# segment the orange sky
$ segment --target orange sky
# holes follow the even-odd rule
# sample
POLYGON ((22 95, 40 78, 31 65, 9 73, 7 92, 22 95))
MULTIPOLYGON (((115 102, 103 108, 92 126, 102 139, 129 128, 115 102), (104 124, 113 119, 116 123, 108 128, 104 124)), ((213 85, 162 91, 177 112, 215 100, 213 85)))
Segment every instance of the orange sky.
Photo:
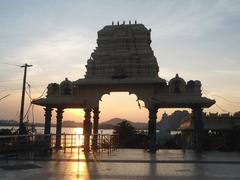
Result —
MULTIPOLYGON (((10 96, 0 101, 0 119, 19 119, 20 100, 22 84, 23 69, 16 66, 28 63, 33 65, 28 71, 27 81, 31 86, 32 99, 40 96, 49 83, 55 82, 59 83, 67 77, 73 81, 84 77, 86 62, 96 45, 97 31, 114 21, 127 22, 136 20, 151 29, 152 48, 157 59, 160 70, 159 77, 169 80, 177 74, 187 81, 192 80, 201 80, 204 93, 203 95, 217 100, 217 104, 205 111, 222 113, 226 111, 232 113, 240 110, 240 53, 239 48, 240 36, 239 29, 240 1, 223 1, 219 0, 213 1, 146 1, 142 0, 134 1, 125 0, 119 1, 104 0, 100 1, 51 1, 47 3, 40 1, 33 2, 22 0, 24 1, 0 1, 0 8, 0 98, 10 93, 10 96)), ((135 121, 146 121, 148 117, 147 110, 143 108, 139 109, 134 95, 129 96, 128 93, 111 94, 103 96, 103 100, 100 104, 100 121, 107 120, 115 117, 124 118, 135 121)), ((81 110, 65 110, 64 120, 81 120, 84 116, 81 110)), ((44 119, 42 107, 34 106, 34 120, 42 123, 44 119)), ((164 111, 170 112, 174 110, 159 109, 158 120, 164 111)), ((30 101, 26 95, 26 111, 30 101)), ((33 120, 31 114, 28 119, 33 120)), ((55 121, 55 114, 52 119, 55 121)))

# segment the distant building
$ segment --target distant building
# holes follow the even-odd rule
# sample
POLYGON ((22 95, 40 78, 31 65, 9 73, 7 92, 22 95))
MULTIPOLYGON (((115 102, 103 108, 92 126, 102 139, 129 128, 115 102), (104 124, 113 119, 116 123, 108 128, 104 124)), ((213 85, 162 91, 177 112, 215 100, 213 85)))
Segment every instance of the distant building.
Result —
MULTIPOLYGON (((204 148, 207 150, 240 150, 240 145, 239 141, 240 135, 240 112, 238 112, 233 115, 231 115, 228 113, 221 114, 215 113, 204 114, 203 118, 204 122, 204 148)), ((183 145, 183 147, 188 148, 193 148, 194 142, 193 123, 192 119, 192 115, 189 115, 189 116, 182 120, 181 123, 179 130, 180 129, 182 133, 183 145)))
POLYGON ((157 144, 161 145, 165 145, 171 137, 171 131, 170 127, 169 120, 167 113, 165 112, 162 116, 162 117, 158 125, 157 130, 160 130, 157 133, 157 144))
POLYGON ((160 121, 158 130, 159 129, 160 131, 169 132, 170 134, 170 127, 168 115, 165 111, 163 115, 162 114, 162 119, 160 121))

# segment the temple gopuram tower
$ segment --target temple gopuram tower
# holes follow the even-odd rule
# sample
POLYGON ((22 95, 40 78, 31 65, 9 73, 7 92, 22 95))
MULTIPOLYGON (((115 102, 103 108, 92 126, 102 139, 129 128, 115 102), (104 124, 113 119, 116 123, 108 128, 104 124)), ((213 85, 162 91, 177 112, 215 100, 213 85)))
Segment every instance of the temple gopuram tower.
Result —
POLYGON ((150 47, 151 41, 151 30, 149 30, 142 24, 123 24, 121 25, 112 25, 106 26, 98 32, 97 47, 91 55, 91 58, 87 62, 86 68, 87 70, 85 77, 87 79, 126 79, 154 79, 158 78, 159 68, 155 57, 152 48, 150 47))

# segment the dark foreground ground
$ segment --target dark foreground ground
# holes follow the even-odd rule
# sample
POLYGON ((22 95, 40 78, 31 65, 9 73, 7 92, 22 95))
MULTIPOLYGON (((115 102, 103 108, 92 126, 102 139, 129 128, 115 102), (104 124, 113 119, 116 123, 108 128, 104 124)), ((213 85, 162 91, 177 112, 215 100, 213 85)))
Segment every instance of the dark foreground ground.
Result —
POLYGON ((176 180, 180 179, 184 180, 197 179, 202 180, 207 179, 211 180, 218 179, 228 180, 226 179, 240 179, 240 153, 234 152, 205 152, 201 155, 197 155, 193 151, 169 150, 160 150, 154 155, 142 150, 130 149, 119 149, 110 153, 106 151, 105 152, 91 153, 86 155, 81 151, 77 151, 72 153, 68 152, 65 153, 61 152, 55 153, 50 157, 35 157, 27 155, 22 156, 5 159, 0 160, 0 180, 64 180, 87 179, 161 179, 165 180, 172 179, 176 180))

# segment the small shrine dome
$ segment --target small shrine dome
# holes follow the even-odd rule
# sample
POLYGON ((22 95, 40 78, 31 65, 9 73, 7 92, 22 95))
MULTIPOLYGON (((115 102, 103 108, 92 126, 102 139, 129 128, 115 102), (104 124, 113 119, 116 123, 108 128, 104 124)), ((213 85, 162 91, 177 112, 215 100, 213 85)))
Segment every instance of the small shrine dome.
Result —
POLYGON ((186 85, 186 83, 184 79, 178 76, 180 75, 176 74, 176 76, 169 81, 169 85, 170 85, 176 82, 179 82, 185 85, 186 85))
POLYGON ((73 87, 72 83, 69 79, 68 81, 68 78, 64 78, 66 79, 60 83, 60 89, 61 95, 72 95, 72 91, 73 87))
POLYGON ((176 74, 176 76, 172 79, 169 81, 170 92, 173 93, 181 93, 185 92, 186 84, 185 80, 178 76, 180 75, 176 74))
POLYGON ((66 85, 69 84, 67 85, 72 85, 72 83, 69 79, 68 81, 68 78, 64 78, 66 79, 60 83, 60 86, 66 85))

